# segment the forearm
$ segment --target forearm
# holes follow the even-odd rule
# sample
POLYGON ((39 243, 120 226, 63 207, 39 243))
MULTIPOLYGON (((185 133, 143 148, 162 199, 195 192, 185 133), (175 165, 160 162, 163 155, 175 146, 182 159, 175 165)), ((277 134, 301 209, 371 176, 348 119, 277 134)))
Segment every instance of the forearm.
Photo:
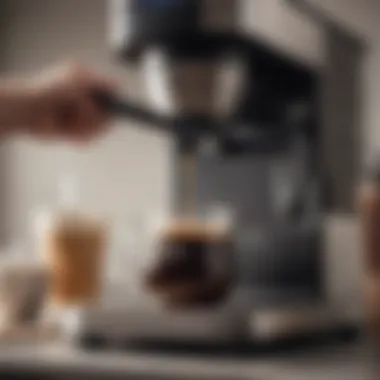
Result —
POLYGON ((15 134, 23 128, 27 124, 30 119, 32 109, 33 97, 31 90, 25 81, 5 80, 0 80, 0 136, 15 134))

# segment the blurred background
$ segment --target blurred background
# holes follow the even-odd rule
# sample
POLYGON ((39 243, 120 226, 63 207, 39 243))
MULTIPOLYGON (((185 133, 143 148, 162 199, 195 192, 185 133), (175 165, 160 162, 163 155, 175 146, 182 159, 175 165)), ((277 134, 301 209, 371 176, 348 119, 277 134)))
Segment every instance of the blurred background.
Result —
MULTIPOLYGON (((361 326, 364 315, 361 293, 363 266, 360 228, 355 208, 355 194, 365 163, 377 152, 380 141, 380 71, 380 3, 376 0, 318 0, 296 1, 274 0, 241 0, 236 10, 226 0, 208 0, 208 22, 217 27, 228 27, 233 23, 257 43, 259 53, 252 79, 252 89, 257 84, 269 90, 263 103, 264 114, 272 115, 272 102, 309 109, 306 134, 296 134, 288 148, 280 152, 221 160, 207 150, 199 156, 197 194, 201 206, 206 208, 214 203, 228 204, 236 214, 238 248, 239 276, 237 297, 247 310, 274 310, 275 315, 283 308, 301 313, 300 306, 311 306, 305 318, 328 309, 328 319, 361 326)), ((67 175, 75 182, 77 202, 83 209, 102 213, 119 223, 119 230, 133 229, 158 215, 168 214, 178 194, 175 147, 172 140, 163 134, 138 128, 138 124, 120 121, 106 138, 83 149, 19 139, 3 143, 0 148, 0 242, 4 248, 19 244, 33 251, 34 235, 32 221, 41 209, 54 208, 58 201, 58 186, 67 175)), ((116 61, 112 41, 110 2, 102 0, 0 0, 0 76, 29 76, 62 62, 76 60, 116 77, 129 95, 143 102, 147 100, 147 90, 136 72, 116 61)), ((120 305, 130 307, 119 287, 138 287, 135 273, 145 251, 129 244, 120 263, 123 274, 118 273, 119 289, 113 288, 111 297, 120 305)), ((253 122, 274 122, 253 114, 249 96, 239 111, 253 122)), ((144 329, 155 324, 158 313, 142 319, 143 312, 135 308, 130 320, 142 322, 144 329)), ((188 325, 216 326, 212 315, 205 323, 201 312, 200 319, 190 319, 177 326, 183 332, 188 325)), ((216 336, 233 325, 222 322, 216 336)), ((201 335, 210 328, 205 327, 197 332, 201 335)), ((165 322, 166 314, 156 324, 165 322)), ((283 323, 285 331, 292 324, 283 323)))
MULTIPOLYGON (((89 315, 89 326, 100 321, 101 331, 107 335, 104 325, 125 325, 127 319, 131 330, 171 336, 175 322, 180 335, 190 326, 204 326, 187 332, 191 337, 206 335, 232 337, 254 315, 253 334, 278 329, 278 324, 268 328, 268 309, 274 316, 292 310, 292 323, 286 317, 279 328, 284 332, 301 323, 297 316, 303 314, 308 322, 321 312, 321 320, 361 327, 365 317, 362 299, 363 254, 359 222, 355 207, 355 195, 366 162, 376 154, 380 143, 380 37, 380 2, 376 0, 241 0, 237 9, 227 0, 208 0, 208 22, 218 28, 229 28, 233 23, 257 45, 257 60, 253 59, 254 71, 250 78, 250 88, 267 88, 257 115, 253 110, 255 90, 239 108, 246 125, 264 123, 281 126, 281 121, 267 116, 275 114, 279 104, 296 111, 308 110, 307 126, 300 132, 296 127, 290 145, 283 151, 221 159, 206 149, 197 160, 197 195, 202 209, 217 203, 231 206, 236 217, 239 278, 233 295, 235 301, 222 308, 227 313, 221 313, 219 308, 188 315, 179 320, 141 306, 147 300, 137 291, 132 312, 125 291, 126 286, 137 289, 140 285, 137 274, 147 250, 141 248, 145 238, 135 229, 157 216, 169 214, 178 193, 177 153, 172 139, 158 132, 140 129, 138 124, 121 120, 105 138, 83 149, 57 144, 49 145, 21 138, 3 143, 0 148, 0 242, 5 250, 17 244, 27 251, 35 250, 33 219, 42 209, 54 209, 58 202, 59 186, 66 177, 74 181, 77 205, 84 210, 104 214, 118 224, 119 235, 126 231, 141 240, 134 245, 125 241, 119 241, 124 257, 118 257, 117 268, 117 287, 110 287, 110 296, 127 314, 112 316, 95 313, 95 323, 89 315), (257 310, 265 311, 261 320, 257 310)), ((144 103, 148 95, 139 73, 118 61, 112 43, 115 14, 111 12, 111 0, 0 0, 0 76, 28 76, 65 61, 76 60, 116 77, 126 93, 144 103)), ((334 376, 347 375, 340 370, 349 362, 344 359, 334 376)), ((358 368, 350 373, 360 380, 362 372, 358 368)))
MULTIPOLYGON (((380 48, 378 24, 379 5, 376 0, 310 0, 315 6, 316 14, 305 14, 301 7, 282 0, 243 0, 236 15, 232 12, 227 2, 219 0, 210 5, 210 16, 216 24, 229 25, 233 16, 239 27, 274 53, 300 63, 309 76, 321 76, 310 86, 315 86, 315 91, 322 92, 323 113, 317 114, 320 120, 319 131, 322 143, 320 147, 329 173, 331 206, 323 211, 324 221, 323 231, 327 271, 324 277, 330 295, 351 314, 358 314, 359 291, 361 263, 357 220, 353 211, 353 191, 363 163, 377 149, 380 85, 378 70, 380 62, 380 48), (320 20, 319 11, 324 15, 320 20), (334 24, 330 27, 330 18, 334 24)), ((1 241, 5 245, 21 239, 27 239, 30 234, 30 214, 40 207, 49 207, 57 201, 57 184, 63 172, 69 171, 78 181, 78 196, 83 207, 105 212, 119 219, 145 217, 150 213, 161 213, 168 209, 174 196, 172 182, 173 149, 171 140, 159 133, 126 127, 122 124, 103 140, 81 151, 60 146, 48 146, 27 140, 12 141, 1 146, 1 219, 1 241)), ((1 0, 0 65, 2 75, 28 75, 63 61, 74 59, 96 67, 120 79, 127 91, 132 88, 144 99, 144 88, 139 83, 138 77, 116 62, 110 50, 110 31, 108 2, 101 0, 10 0, 1 0)), ((252 202, 260 204, 266 189, 259 189, 262 178, 252 174, 249 186, 253 191, 252 202)), ((244 165, 253 167, 241 170, 243 175, 256 167, 261 159, 256 157, 244 165)), ((253 206, 252 213, 258 212, 253 206)))

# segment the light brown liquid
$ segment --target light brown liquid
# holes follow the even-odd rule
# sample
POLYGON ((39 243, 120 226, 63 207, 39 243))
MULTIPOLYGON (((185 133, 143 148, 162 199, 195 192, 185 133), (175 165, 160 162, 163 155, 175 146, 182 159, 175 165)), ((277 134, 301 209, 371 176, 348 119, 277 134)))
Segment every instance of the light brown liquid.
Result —
POLYGON ((56 222, 45 235, 45 255, 47 259, 50 273, 49 296, 51 303, 61 305, 75 305, 94 302, 99 297, 102 281, 102 266, 106 240, 105 231, 104 227, 100 224, 92 220, 74 217, 69 217, 56 222))
POLYGON ((235 275, 235 264, 233 256, 232 236, 229 232, 216 226, 202 224, 195 221, 181 221, 167 226, 163 231, 159 239, 158 260, 156 265, 146 278, 146 284, 149 290, 162 300, 167 305, 173 307, 207 306, 221 302, 229 292, 235 275))

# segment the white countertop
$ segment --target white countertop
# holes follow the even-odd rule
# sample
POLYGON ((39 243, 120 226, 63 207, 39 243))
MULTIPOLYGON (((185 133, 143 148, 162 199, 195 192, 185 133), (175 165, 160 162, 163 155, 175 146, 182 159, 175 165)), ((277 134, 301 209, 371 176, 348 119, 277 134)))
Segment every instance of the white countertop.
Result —
POLYGON ((24 371, 29 373, 35 371, 40 374, 45 371, 63 374, 67 372, 82 374, 89 378, 93 375, 104 375, 106 379, 115 376, 131 376, 135 379, 139 378, 192 380, 197 379, 220 380, 376 380, 380 377, 373 374, 369 358, 363 352, 363 348, 358 345, 341 348, 321 349, 307 352, 301 352, 285 355, 252 356, 248 358, 210 358, 178 356, 174 357, 167 354, 138 353, 130 351, 116 352, 86 352, 61 345, 54 345, 50 344, 33 346, 4 346, 0 348, 0 369, 17 372, 24 371))

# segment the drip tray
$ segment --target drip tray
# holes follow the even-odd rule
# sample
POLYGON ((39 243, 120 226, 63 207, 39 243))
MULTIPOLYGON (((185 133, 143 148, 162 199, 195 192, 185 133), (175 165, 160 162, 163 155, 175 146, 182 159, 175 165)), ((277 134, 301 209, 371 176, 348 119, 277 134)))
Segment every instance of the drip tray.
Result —
POLYGON ((148 338, 122 339, 118 341, 111 341, 105 336, 92 334, 82 335, 77 342, 82 349, 98 351, 109 350, 123 351, 123 350, 143 352, 158 352, 173 355, 185 356, 220 357, 245 357, 261 355, 279 354, 283 353, 285 355, 291 352, 298 351, 302 351, 319 347, 344 344, 357 341, 361 336, 361 331, 358 326, 351 324, 340 324, 338 325, 325 326, 305 331, 294 332, 285 336, 275 336, 270 339, 266 339, 243 337, 238 337, 230 339, 207 339, 201 340, 162 338, 148 338))
POLYGON ((124 348, 149 348, 163 350, 206 352, 223 351, 240 353, 272 350, 309 345, 313 345, 330 341, 338 341, 354 337, 358 329, 357 325, 341 317, 339 312, 320 302, 306 302, 304 298, 285 303, 281 305, 262 305, 254 308, 250 297, 240 297, 235 303, 231 302, 217 308, 173 312, 156 307, 122 307, 116 310, 107 308, 89 311, 83 314, 75 335, 75 341, 80 345, 91 349, 124 348))
POLYGON ((303 351, 307 349, 311 350, 317 347, 343 345, 358 340, 361 336, 359 327, 346 325, 347 326, 337 326, 322 330, 309 331, 308 333, 301 333, 286 337, 269 340, 257 340, 235 339, 228 341, 217 341, 213 342, 207 341, 200 342, 187 340, 185 341, 166 339, 140 339, 120 341, 116 344, 113 344, 99 336, 82 336, 78 344, 83 348, 87 350, 101 351, 105 350, 132 351, 150 353, 159 352, 174 356, 221 357, 246 357, 262 355, 281 354, 287 355, 291 352, 303 351))

